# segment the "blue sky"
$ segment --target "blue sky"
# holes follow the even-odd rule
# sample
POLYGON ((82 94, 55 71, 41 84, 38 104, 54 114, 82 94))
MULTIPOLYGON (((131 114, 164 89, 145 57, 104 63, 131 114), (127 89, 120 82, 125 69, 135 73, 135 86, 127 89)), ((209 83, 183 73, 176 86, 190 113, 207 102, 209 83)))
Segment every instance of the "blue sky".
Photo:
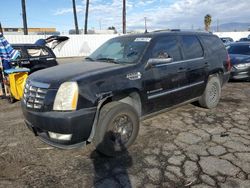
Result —
MULTIPOLYGON (((212 15, 212 25, 216 24, 219 19, 219 23, 236 22, 245 22, 250 23, 250 19, 248 7, 250 7, 250 0, 127 0, 127 24, 128 30, 143 29, 144 25, 144 17, 147 17, 149 30, 152 29, 175 28, 187 29, 194 28, 203 28, 203 21, 204 15, 208 13, 212 15)), ((66 32, 70 29, 74 28, 72 8, 72 0, 26 0, 27 11, 28 27, 55 27, 60 31, 66 32)), ((114 26, 119 30, 121 30, 122 0, 90 0, 89 25, 89 29, 96 28, 106 28, 110 26, 114 26)), ((2 0, 0 15, 0 20, 4 28, 5 27, 22 27, 21 4, 21 0, 2 0)), ((77 7, 79 28, 83 28, 84 26, 85 0, 76 0, 77 7)))

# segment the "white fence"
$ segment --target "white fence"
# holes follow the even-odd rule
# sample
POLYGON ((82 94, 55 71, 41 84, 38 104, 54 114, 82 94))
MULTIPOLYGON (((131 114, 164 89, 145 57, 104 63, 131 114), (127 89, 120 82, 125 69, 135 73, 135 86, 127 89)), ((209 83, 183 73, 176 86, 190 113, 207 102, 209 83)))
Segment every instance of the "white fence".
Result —
MULTIPOLYGON (((110 35, 69 35, 68 37, 70 38, 68 42, 62 47, 60 51, 55 49, 54 51, 57 57, 68 57, 83 56, 87 56, 91 53, 102 44, 108 40, 109 39, 117 36, 119 35, 112 35, 108 34, 110 35)), ((45 36, 39 35, 27 35, 29 36, 21 35, 5 35, 6 39, 11 43, 33 43, 37 40, 41 38, 45 38, 45 36)), ((249 34, 250 36, 250 32, 220 32, 216 33, 213 33, 221 37, 230 37, 234 39, 235 41, 241 39, 239 38, 248 37, 249 34)))
MULTIPOLYGON (((57 57, 68 57, 83 56, 87 56, 91 53, 102 44, 108 40, 108 39, 118 36, 116 35, 69 35, 68 37, 70 38, 60 50, 55 49, 54 52, 55 53, 57 57)), ((41 38, 45 38, 45 36, 39 35, 11 35, 5 35, 6 39, 10 42, 9 43, 15 44, 13 43, 35 43, 35 41, 41 38)))

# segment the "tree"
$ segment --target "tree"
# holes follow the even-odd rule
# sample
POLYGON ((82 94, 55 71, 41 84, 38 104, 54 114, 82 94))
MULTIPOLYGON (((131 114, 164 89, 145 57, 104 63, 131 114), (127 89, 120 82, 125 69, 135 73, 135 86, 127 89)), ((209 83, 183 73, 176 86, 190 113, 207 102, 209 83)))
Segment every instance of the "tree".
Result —
POLYGON ((72 0, 73 8, 74 17, 75 29, 75 33, 78 34, 79 34, 78 24, 77 17, 76 7, 75 0, 72 0))
POLYGON ((117 29, 113 26, 109 27, 108 26, 108 30, 115 30, 117 29))
POLYGON ((205 30, 208 31, 210 30, 210 26, 212 21, 212 18, 210 14, 207 14, 204 18, 204 20, 205 30))
POLYGON ((113 30, 116 35, 117 31, 115 27, 113 26, 109 27, 108 26, 108 30, 113 30))
POLYGON ((86 0, 86 5, 85 18, 85 23, 84 34, 87 34, 88 26, 88 19, 89 5, 89 0, 86 0))

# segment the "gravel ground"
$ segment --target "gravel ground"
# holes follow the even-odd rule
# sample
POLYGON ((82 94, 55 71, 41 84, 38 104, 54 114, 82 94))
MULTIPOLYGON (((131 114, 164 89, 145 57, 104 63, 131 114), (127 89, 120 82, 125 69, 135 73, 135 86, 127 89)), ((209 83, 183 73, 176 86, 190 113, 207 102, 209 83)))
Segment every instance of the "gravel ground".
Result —
POLYGON ((113 158, 104 157, 95 152, 92 145, 74 150, 62 150, 51 147, 43 143, 30 132, 24 125, 19 102, 10 105, 6 100, 0 100, 0 187, 102 187, 106 188, 115 187, 183 187, 202 188, 207 187, 238 188, 250 188, 250 82, 236 82, 227 84, 223 91, 223 96, 217 108, 210 110, 205 109, 189 104, 159 115, 141 122, 140 132, 135 144, 129 150, 119 157, 113 158))

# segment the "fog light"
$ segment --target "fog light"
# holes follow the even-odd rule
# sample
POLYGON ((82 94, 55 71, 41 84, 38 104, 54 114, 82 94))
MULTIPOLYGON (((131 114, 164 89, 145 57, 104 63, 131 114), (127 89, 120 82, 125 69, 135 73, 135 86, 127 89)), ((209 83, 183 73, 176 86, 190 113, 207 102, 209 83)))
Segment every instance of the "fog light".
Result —
POLYGON ((48 132, 50 137, 50 138, 54 139, 67 141, 71 140, 72 136, 72 134, 61 134, 52 132, 48 132))

